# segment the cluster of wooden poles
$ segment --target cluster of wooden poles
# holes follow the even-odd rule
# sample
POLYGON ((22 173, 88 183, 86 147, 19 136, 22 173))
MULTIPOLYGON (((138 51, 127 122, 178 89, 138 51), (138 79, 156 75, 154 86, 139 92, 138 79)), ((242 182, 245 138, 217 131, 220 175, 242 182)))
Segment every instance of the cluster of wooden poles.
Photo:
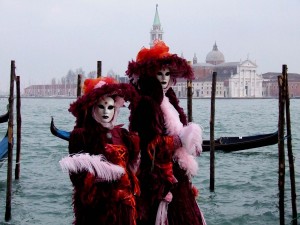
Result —
MULTIPOLYGON (((19 180, 20 176, 20 171, 21 149, 21 105, 20 82, 20 76, 16 76, 16 71, 15 73, 16 68, 14 59, 11 62, 10 85, 8 108, 9 113, 8 126, 8 142, 7 165, 7 179, 6 200, 5 217, 5 221, 11 221, 11 210, 12 188, 13 155, 14 139, 14 129, 13 131, 14 123, 14 97, 15 99, 14 91, 15 87, 14 85, 16 81, 16 108, 17 126, 16 155, 15 178, 15 180, 19 180)), ((81 94, 81 80, 82 76, 78 74, 78 79, 77 96, 79 97, 81 94)), ((101 72, 102 62, 98 60, 97 65, 97 77, 101 77, 101 72)))
MULTIPOLYGON (((279 102, 278 134, 278 172, 279 176, 278 180, 279 196, 279 213, 280 225, 284 225, 285 223, 284 197, 285 189, 285 153, 284 149, 285 145, 285 139, 287 139, 288 159, 289 163, 290 175, 291 195, 292 213, 292 220, 291 224, 297 225, 297 217, 296 194, 295 177, 294 162, 294 158, 292 148, 291 120, 290 115, 290 106, 289 91, 288 82, 287 65, 282 65, 282 74, 278 76, 279 102), (287 134, 285 137, 285 123, 286 125, 286 130, 287 134), (285 118, 285 113, 286 115, 286 121, 285 118)), ((216 83, 217 73, 213 71, 212 81, 211 104, 210 127, 210 191, 214 191, 215 187, 215 160, 214 131, 215 109, 215 101, 216 83)), ((191 81, 187 81, 188 95, 187 105, 188 113, 188 121, 191 122, 192 120, 192 85, 191 81)))
POLYGON ((11 208, 12 186, 12 182, 13 152, 14 140, 13 136, 14 116, 14 82, 16 82, 16 105, 17 127, 16 153, 15 179, 18 180, 20 176, 21 142, 21 107, 20 84, 20 77, 15 75, 15 61, 11 61, 10 87, 9 100, 8 109, 9 113, 8 126, 8 142, 7 165, 7 181, 6 200, 5 221, 11 220, 11 208))
POLYGON ((289 166, 290 175, 291 195, 292 211, 292 215, 293 219, 291 224, 296 225, 297 223, 297 217, 296 194, 295 177, 294 162, 294 158, 292 148, 291 118, 290 117, 290 108, 289 89, 288 82, 287 65, 282 65, 282 74, 278 76, 279 100, 279 109, 278 132, 278 145, 279 165, 278 163, 279 171, 279 177, 278 181, 279 193, 279 205, 280 221, 280 225, 284 225, 285 223, 284 215, 285 215, 284 199, 285 187, 285 139, 287 139, 287 150, 289 166), (285 124, 286 126, 286 131, 287 135, 285 137, 285 124))
MULTIPOLYGON (((279 178, 278 182, 279 192, 279 207, 280 225, 285 224, 284 213, 285 172, 285 157, 284 146, 285 148, 284 140, 287 139, 288 156, 290 173, 291 193, 293 225, 297 224, 296 190, 295 183, 294 159, 293 155, 291 139, 292 141, 291 127, 290 110, 289 108, 290 104, 288 86, 288 81, 287 66, 283 65, 282 70, 282 74, 278 76, 279 100, 278 138, 279 172, 278 170, 279 178), (285 129, 285 123, 287 126, 286 128, 287 136, 284 135, 285 129)), ((17 145, 16 149, 17 153, 16 159, 15 180, 19 179, 20 175, 21 124, 21 115, 20 110, 21 106, 20 95, 20 77, 15 75, 15 62, 11 60, 11 77, 10 82, 9 105, 8 139, 8 156, 7 179, 7 192, 6 205, 5 220, 8 221, 11 219, 11 201, 12 179, 12 167, 13 145, 13 116, 14 94, 14 82, 16 81, 17 94, 16 95, 17 101, 16 105, 17 113, 16 111, 17 119, 17 145)), ((214 191, 215 187, 215 159, 214 132, 215 110, 215 99, 216 87, 217 73, 213 71, 212 80, 211 105, 210 126, 210 191, 214 191)), ((192 80, 187 80, 187 107, 188 121, 193 122, 192 113, 192 98, 193 94, 192 85, 192 80)), ((82 77, 79 73, 78 77, 77 88, 77 97, 81 96, 81 81, 82 77)), ((102 69, 102 62, 97 60, 97 77, 101 77, 102 69)))

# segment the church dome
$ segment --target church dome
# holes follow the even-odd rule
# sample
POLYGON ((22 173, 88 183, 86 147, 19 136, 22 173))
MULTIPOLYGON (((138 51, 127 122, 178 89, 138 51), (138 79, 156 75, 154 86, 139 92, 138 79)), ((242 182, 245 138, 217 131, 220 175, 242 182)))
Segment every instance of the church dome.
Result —
POLYGON ((215 43, 213 47, 213 50, 208 53, 206 57, 206 63, 209 63, 215 65, 220 64, 225 62, 224 56, 223 53, 218 50, 216 43, 215 43))

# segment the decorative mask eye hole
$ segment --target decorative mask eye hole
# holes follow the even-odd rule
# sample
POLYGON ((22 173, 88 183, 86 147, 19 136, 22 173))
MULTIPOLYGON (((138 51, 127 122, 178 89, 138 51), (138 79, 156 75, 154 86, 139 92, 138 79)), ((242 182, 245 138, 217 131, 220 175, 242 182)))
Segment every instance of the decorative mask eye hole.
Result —
POLYGON ((165 75, 166 76, 170 76, 170 72, 166 72, 165 75))
POLYGON ((104 109, 104 106, 100 104, 100 105, 97 106, 101 109, 104 109))
POLYGON ((109 106, 108 107, 109 111, 110 110, 114 109, 114 107, 115 106, 111 105, 109 106))

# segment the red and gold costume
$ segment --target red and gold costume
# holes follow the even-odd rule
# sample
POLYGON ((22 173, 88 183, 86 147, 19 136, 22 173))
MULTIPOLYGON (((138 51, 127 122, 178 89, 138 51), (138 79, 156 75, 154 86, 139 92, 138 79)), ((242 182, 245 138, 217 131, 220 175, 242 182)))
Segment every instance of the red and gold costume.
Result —
POLYGON ((99 87, 87 89, 89 91, 71 105, 69 110, 76 118, 76 125, 70 136, 69 145, 69 156, 64 158, 61 163, 69 171, 71 180, 74 188, 73 197, 73 203, 75 219, 73 224, 78 225, 136 225, 136 219, 137 215, 136 208, 135 195, 139 195, 139 185, 135 174, 139 161, 140 148, 139 147, 139 137, 134 133, 129 132, 120 125, 116 127, 113 123, 106 127, 96 121, 92 115, 94 107, 99 97, 103 96, 120 97, 126 101, 131 100, 135 93, 131 86, 124 84, 107 84, 104 82, 99 87), (98 173, 93 171, 98 169, 98 173))
POLYGON ((78 225, 97 224, 110 224, 119 225, 123 224, 134 225, 136 217, 134 194, 138 194, 138 183, 134 174, 129 166, 130 162, 134 163, 138 156, 139 151, 138 147, 138 137, 134 135, 130 135, 125 129, 118 127, 109 130, 98 124, 94 130, 87 130, 83 128, 77 128, 72 131, 70 138, 69 153, 72 154, 83 152, 96 155, 101 154, 105 156, 108 161, 125 169, 126 173, 118 180, 112 182, 98 181, 96 177, 88 172, 84 172, 77 174, 71 174, 71 178, 74 188, 74 194, 73 198, 74 210, 76 220, 74 224, 78 225), (107 133, 111 134, 113 138, 107 138, 107 133))
POLYGON ((205 220, 196 201, 197 190, 192 185, 191 179, 196 173, 198 166, 194 156, 199 155, 202 149, 201 143, 202 141, 201 130, 197 124, 188 124, 183 110, 179 105, 179 101, 171 87, 175 83, 177 78, 193 79, 193 73, 191 68, 187 61, 174 54, 169 54, 169 49, 164 42, 159 41, 150 49, 144 48, 138 53, 136 61, 131 61, 126 72, 130 79, 131 83, 135 86, 141 97, 131 120, 130 129, 139 133, 141 150, 141 162, 138 175, 141 191, 140 197, 137 197, 138 225, 206 225, 205 220), (170 81, 165 91, 162 86, 157 77, 158 72, 164 69, 169 69, 170 73, 170 81))

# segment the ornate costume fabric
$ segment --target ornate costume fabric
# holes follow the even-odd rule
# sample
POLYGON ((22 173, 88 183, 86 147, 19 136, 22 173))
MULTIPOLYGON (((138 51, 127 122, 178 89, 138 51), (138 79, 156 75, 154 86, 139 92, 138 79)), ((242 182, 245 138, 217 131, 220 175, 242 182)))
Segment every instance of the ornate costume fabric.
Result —
MULTIPOLYGON (((180 160, 176 159, 179 151, 178 149, 182 149, 182 143, 178 134, 179 132, 171 132, 167 129, 164 117, 164 113, 161 107, 164 97, 157 97, 157 92, 152 96, 148 96, 153 92, 143 91, 150 94, 142 97, 132 117, 131 129, 138 132, 141 140, 141 162, 138 177, 141 189, 141 195, 137 198, 138 224, 155 224, 156 218, 160 203, 163 201, 169 192, 172 194, 173 198, 168 204, 167 215, 169 225, 181 225, 185 224, 192 225, 196 225, 205 224, 205 221, 199 208, 196 201, 197 189, 191 184, 191 175, 188 170, 180 165, 180 160)), ((159 88, 156 78, 143 78, 140 82, 146 82, 147 86, 159 88)), ((184 127, 180 120, 180 114, 176 109, 177 115, 176 121, 172 121, 174 126, 176 122, 181 124, 180 129, 184 127)), ((193 156, 184 152, 184 156, 192 157, 192 162, 194 162, 193 156)), ((185 159, 182 161, 191 166, 190 162, 185 159)), ((195 170, 192 174, 195 175, 195 170)))
POLYGON ((156 77, 157 72, 162 69, 167 68, 171 71, 171 82, 175 83, 177 78, 184 78, 193 79, 193 74, 191 68, 186 61, 174 54, 168 54, 169 48, 166 48, 164 43, 160 42, 151 49, 143 48, 139 53, 136 61, 129 62, 127 74, 142 97, 132 117, 130 129, 139 133, 141 146, 141 161, 140 170, 138 174, 141 190, 141 195, 137 199, 138 219, 137 223, 140 225, 156 224, 165 225, 206 225, 205 220, 196 201, 197 190, 192 184, 191 179, 196 173, 198 165, 194 157, 200 154, 202 141, 201 130, 197 124, 188 124, 186 116, 183 110, 179 105, 179 101, 171 87, 164 93, 161 85, 156 77), (189 131, 193 131, 193 138, 186 135, 189 131), (160 215, 166 213, 163 211, 167 211, 167 219, 160 215), (159 50, 159 54, 154 53, 157 46, 159 50), (161 210, 161 205, 165 205, 165 209, 161 210), (171 164, 172 168, 165 166, 171 164))
POLYGON ((60 162, 63 169, 69 172, 71 181, 74 188, 73 195, 74 225, 97 225, 101 224, 110 225, 136 225, 136 219, 137 217, 135 195, 140 195, 139 183, 135 174, 139 165, 140 157, 139 136, 135 133, 129 132, 120 125, 115 125, 119 110, 123 105, 125 101, 130 101, 131 105, 134 101, 136 93, 133 87, 127 84, 118 84, 111 78, 99 78, 95 79, 86 79, 84 85, 84 95, 71 104, 69 110, 76 118, 76 123, 74 129, 71 133, 69 143, 69 156, 63 158, 60 162), (105 121, 107 109, 105 105, 109 106, 114 114, 111 121, 105 121), (95 110, 97 106, 101 110, 95 110))
POLYGON ((74 224, 78 225, 89 224, 127 224, 134 225, 136 217, 134 194, 139 194, 139 188, 138 183, 133 171, 131 171, 130 164, 134 165, 137 161, 139 152, 138 143, 138 137, 128 133, 124 128, 116 127, 111 130, 104 128, 98 123, 94 131, 83 129, 85 128, 77 128, 72 131, 70 138, 69 153, 74 154, 79 153, 83 151, 92 154, 101 154, 105 156, 108 161, 125 169, 126 173, 118 180, 111 182, 102 181, 90 173, 84 172, 76 174, 71 174, 71 180, 74 186, 74 194, 73 199, 75 218, 74 224), (106 137, 109 133, 111 136, 111 138, 106 137))

